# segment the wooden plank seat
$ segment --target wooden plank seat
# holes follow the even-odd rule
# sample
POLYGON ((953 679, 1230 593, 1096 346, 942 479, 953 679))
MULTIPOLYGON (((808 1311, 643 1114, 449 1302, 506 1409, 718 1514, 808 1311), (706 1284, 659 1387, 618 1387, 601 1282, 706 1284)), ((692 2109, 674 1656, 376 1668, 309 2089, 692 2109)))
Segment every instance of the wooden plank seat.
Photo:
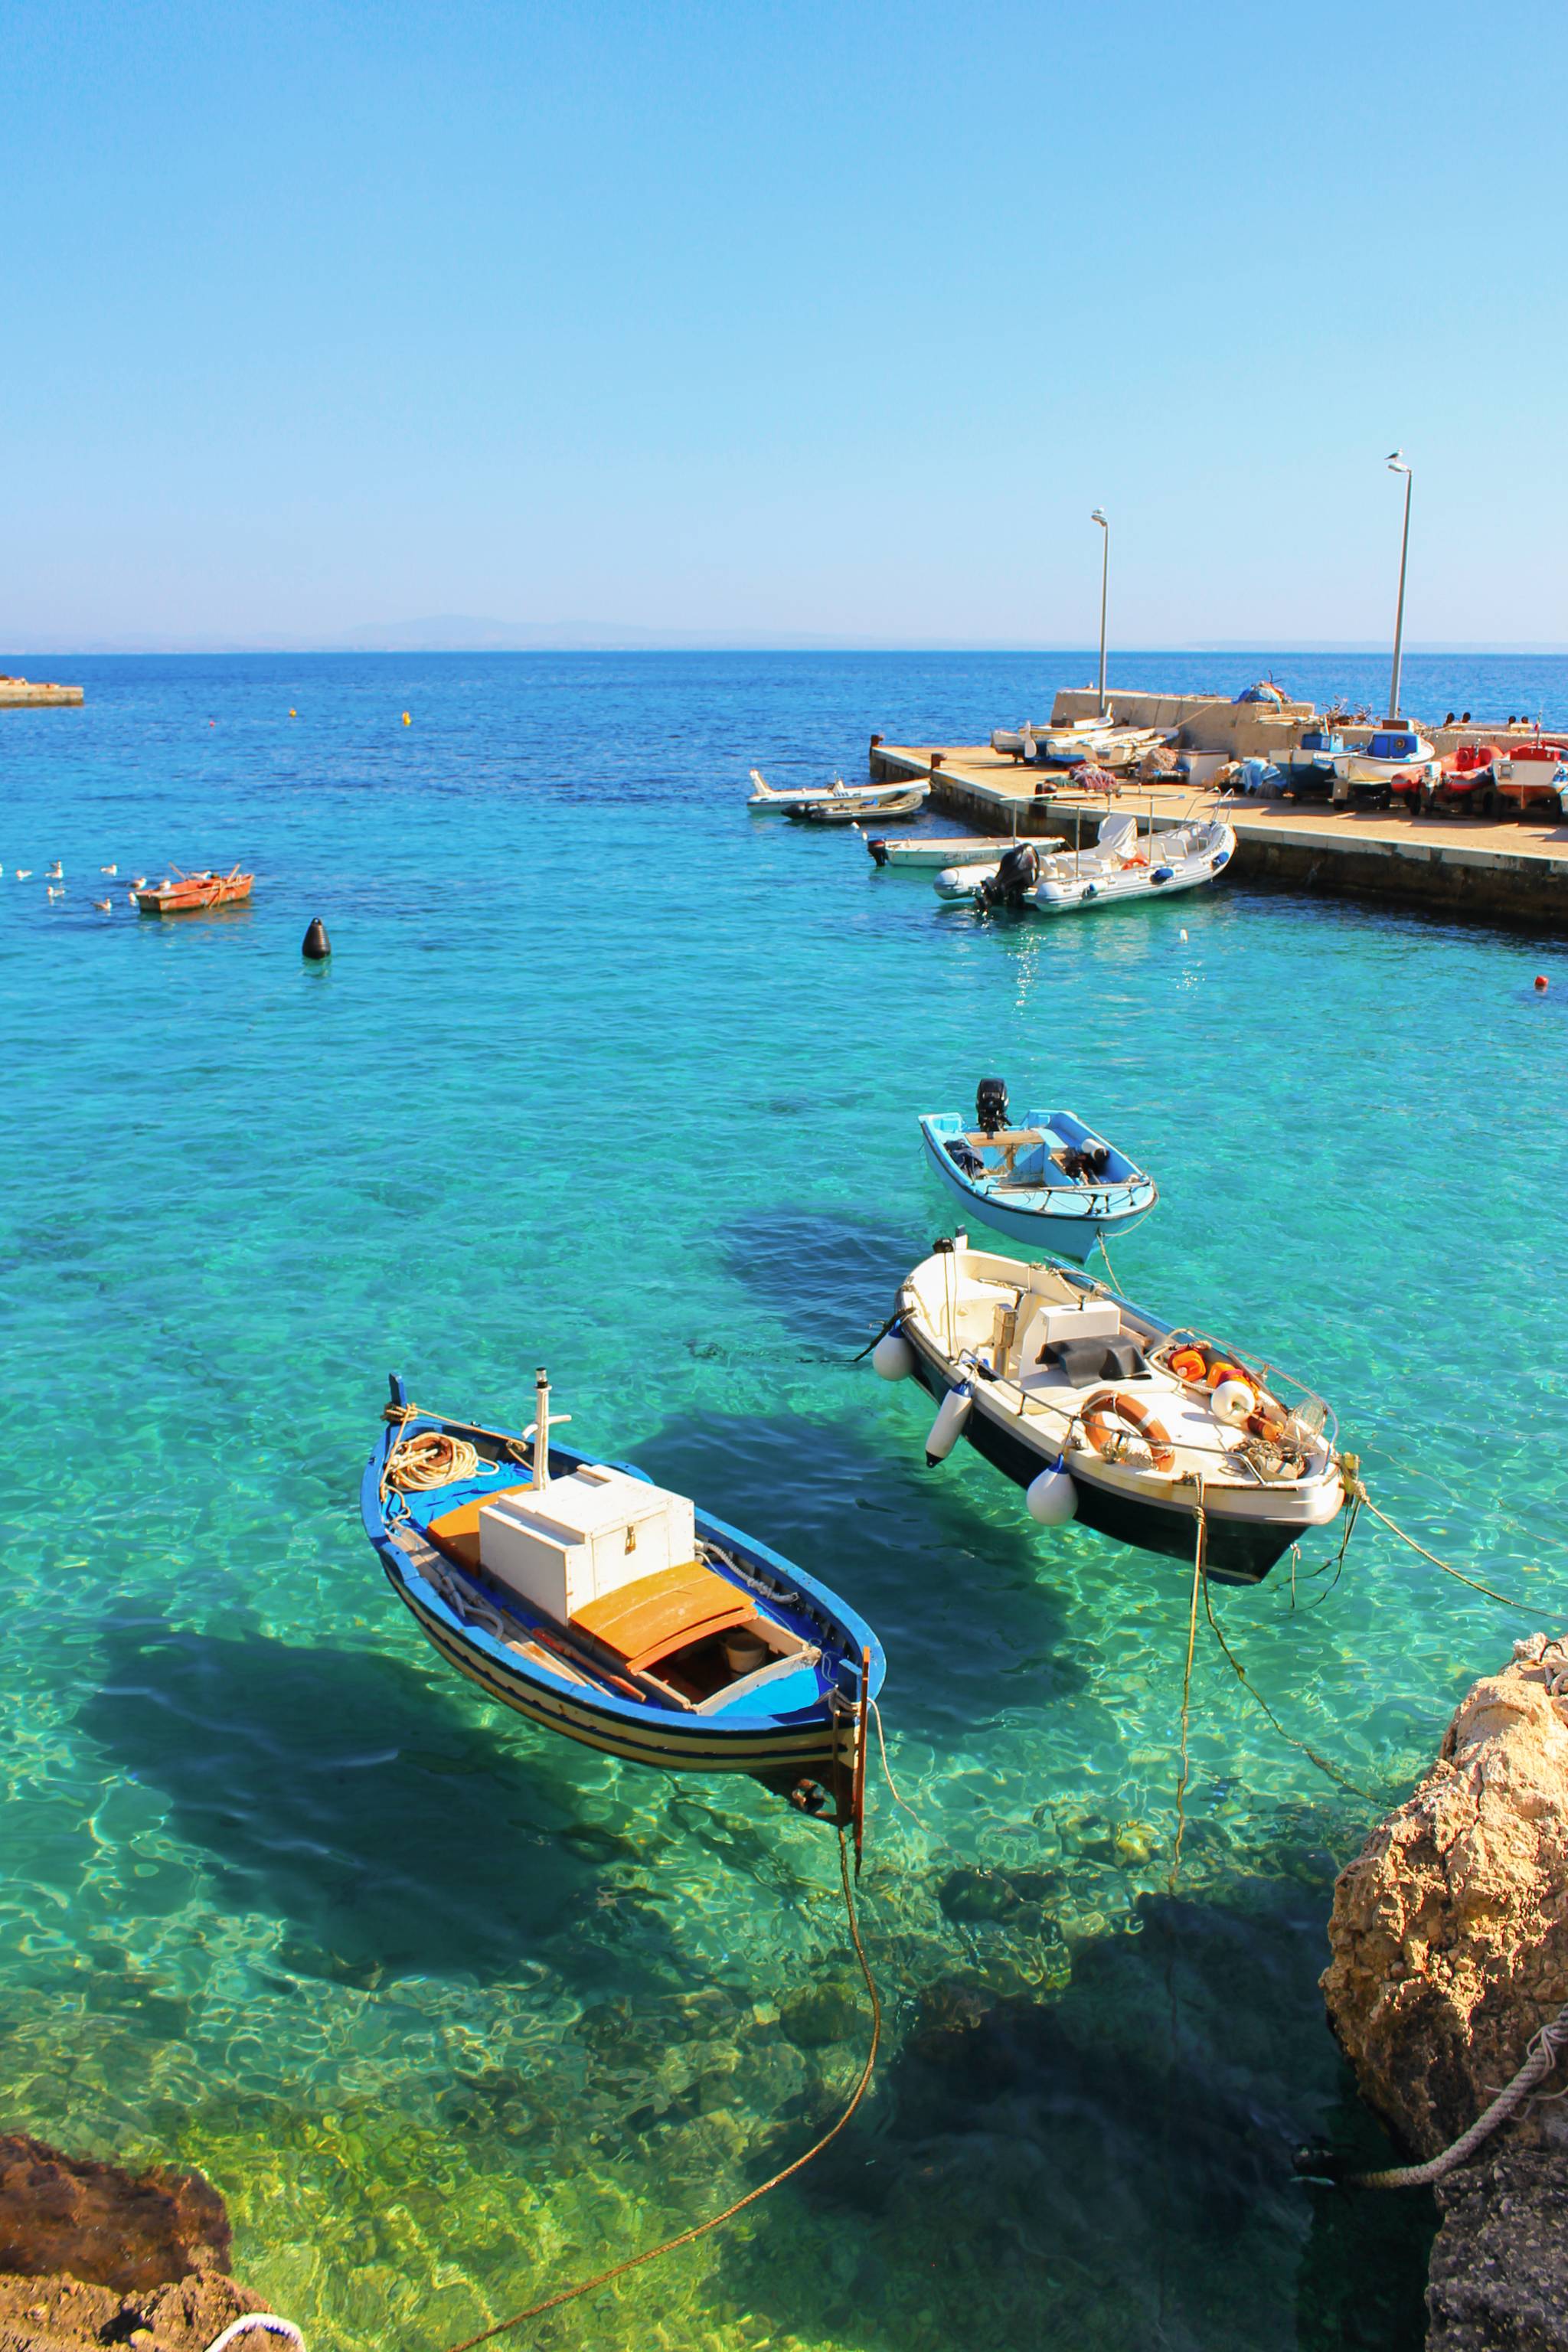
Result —
POLYGON ((429 1521, 426 1532, 437 1548, 458 1565, 472 1573, 479 1569, 479 1515, 481 1508, 501 1495, 529 1492, 529 1481, 490 1487, 442 1516, 429 1521))
POLYGON ((755 1612, 745 1593, 700 1562, 693 1561, 658 1571, 605 1594, 574 1613, 572 1623, 635 1671, 641 1671, 702 1639, 749 1622, 755 1612))

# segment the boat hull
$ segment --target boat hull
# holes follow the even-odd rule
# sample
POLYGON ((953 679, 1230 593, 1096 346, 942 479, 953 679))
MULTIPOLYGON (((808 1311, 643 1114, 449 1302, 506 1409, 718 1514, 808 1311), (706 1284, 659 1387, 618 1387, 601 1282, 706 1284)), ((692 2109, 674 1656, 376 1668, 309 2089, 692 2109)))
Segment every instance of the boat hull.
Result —
MULTIPOLYGON (((1163 1507, 1143 1497, 1129 1496, 1088 1475, 1081 1456, 1075 1455, 1069 1465, 1077 1494, 1076 1521, 1129 1547, 1192 1564, 1196 1542, 1196 1518, 1192 1507, 1163 1507)), ((1216 1582, 1250 1586, 1261 1582, 1284 1552, 1310 1531, 1310 1525, 1297 1528, 1224 1517, 1211 1496, 1206 1515, 1205 1569, 1216 1582)), ((988 1410, 983 1381, 972 1383, 973 1406, 963 1429, 963 1440, 1013 1484, 1026 1490, 1038 1475, 1058 1458, 1055 1446, 1034 1437, 1011 1416, 988 1410)), ((905 1326, 902 1332, 913 1353, 917 1379, 939 1402, 962 1381, 951 1375, 917 1331, 905 1326)))
POLYGON ((1097 908, 1152 904, 1215 881, 1229 861, 1228 850, 1205 862, 1203 870, 1190 873, 1175 872, 1163 884, 1155 884, 1144 871, 1085 885, 1042 883, 1025 895, 1027 903, 1043 915, 1058 915, 1097 908))
POLYGON ((965 1212, 995 1231, 1031 1248, 1084 1262, 1091 1254, 1103 1234, 1128 1234, 1142 1223, 1157 1203, 1157 1190, 1150 1181, 1087 1190, 1062 1188, 1062 1205, 1040 1210, 1016 1209, 966 1180, 922 1119, 921 1135, 928 1161, 945 1189, 965 1212), (1087 1204, 1079 1211, 1073 1203, 1073 1192, 1087 1204))
MULTIPOLYGON (((602 1753, 670 1771, 743 1773, 784 1790, 802 1777, 842 1778, 854 1763, 853 1718, 836 1709, 825 1692, 816 1705, 776 1715, 738 1709, 733 1713, 677 1712, 621 1696, 531 1664, 453 1604, 466 1598, 505 1618, 510 1596, 481 1578, 459 1579, 414 1519, 389 1517, 380 1486, 390 1447, 402 1433, 391 1428, 367 1463, 362 1486, 362 1520, 393 1590, 439 1655, 489 1697, 538 1726, 602 1753)), ((868 1694, 876 1696, 886 1673, 882 1648, 868 1626, 839 1599, 784 1558, 699 1508, 695 1527, 704 1542, 720 1548, 770 1591, 764 1597, 776 1618, 826 1635, 835 1654, 855 1661, 868 1654, 868 1694), (800 1603, 793 1612, 777 1605, 780 1591, 800 1603)), ((564 1470, 594 1459, 552 1444, 552 1465, 564 1470)), ((468 1425, 421 1415, 412 1426, 445 1427, 462 1433, 468 1425)), ((518 1612, 511 1631, 526 1637, 530 1622, 518 1612)))

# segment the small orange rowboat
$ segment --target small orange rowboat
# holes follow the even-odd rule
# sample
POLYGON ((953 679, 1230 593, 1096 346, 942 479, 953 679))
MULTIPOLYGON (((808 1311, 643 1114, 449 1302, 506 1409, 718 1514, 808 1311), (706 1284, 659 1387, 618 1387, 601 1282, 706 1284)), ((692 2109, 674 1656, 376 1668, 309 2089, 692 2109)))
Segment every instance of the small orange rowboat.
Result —
POLYGON ((174 880, 166 877, 156 886, 132 893, 140 913, 162 915, 203 909, 248 899, 255 877, 252 873, 243 873, 237 866, 226 875, 206 871, 185 874, 174 867, 174 880))

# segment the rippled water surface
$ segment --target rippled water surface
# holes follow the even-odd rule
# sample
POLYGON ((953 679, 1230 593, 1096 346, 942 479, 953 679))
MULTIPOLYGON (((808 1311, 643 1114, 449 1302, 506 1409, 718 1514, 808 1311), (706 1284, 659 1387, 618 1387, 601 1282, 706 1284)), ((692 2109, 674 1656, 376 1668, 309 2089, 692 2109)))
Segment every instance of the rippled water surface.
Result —
MULTIPOLYGON (((653 1777, 543 1738, 454 1680, 395 1606, 358 1527, 355 1488, 393 1366, 423 1402, 521 1421, 544 1360, 580 1442, 632 1456, 841 1587, 886 1640, 888 1750, 909 1814, 875 1773, 862 1914, 889 2025, 875 2095, 826 2158, 729 2229, 515 2339, 560 2346, 890 2352, 1417 2344, 1426 2217, 1294 2186, 1298 2141, 1373 2146, 1315 1992, 1333 1870, 1430 1757, 1458 1692, 1533 1622, 1559 1622, 1565 1207, 1560 1161, 1568 965, 1556 943, 1232 887, 1068 924, 979 926, 841 837, 746 815, 743 781, 862 773, 865 736, 962 740, 1043 709, 1071 660, 698 656, 78 661, 85 710, 0 715, 5 1618, 0 1952, 5 2123, 80 2148, 199 2163, 230 2202, 238 2269, 331 2352, 439 2347, 726 2202, 805 2147, 853 2083, 867 2037, 828 1835, 744 1784, 653 1777), (1115 1256, 1131 1294, 1287 1363, 1328 1393, 1384 1507, 1433 1550, 1524 1602, 1509 1615, 1363 1522, 1336 1578, 1321 1541, 1255 1591, 1215 1593, 1220 1625, 1284 1727, 1367 1794, 1329 1780, 1256 1708, 1199 1620, 1181 1874, 1171 1888, 1187 1572, 1077 1529, 1047 1534, 974 1456, 921 1466, 929 1403, 850 1363, 944 1216, 921 1170, 913 1114, 964 1101, 989 1071, 1082 1110, 1155 1170, 1162 1208, 1115 1256), (258 873, 250 908, 159 926, 124 907, 127 876, 240 858, 258 873), (311 971, 298 942, 319 912, 336 952, 311 971)), ((1568 714, 1568 664, 1412 663, 1415 706, 1568 714)), ((1380 665, 1281 663, 1299 691, 1378 696, 1380 665)), ((1258 662, 1130 664, 1129 677, 1238 688, 1258 662)))

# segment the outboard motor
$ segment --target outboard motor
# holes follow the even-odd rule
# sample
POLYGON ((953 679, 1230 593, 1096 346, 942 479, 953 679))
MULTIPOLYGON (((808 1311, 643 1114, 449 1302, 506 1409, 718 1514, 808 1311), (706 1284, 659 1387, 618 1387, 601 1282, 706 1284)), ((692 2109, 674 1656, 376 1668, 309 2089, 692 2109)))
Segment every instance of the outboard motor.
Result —
POLYGON ((886 838, 879 837, 868 837, 867 845, 868 852, 878 867, 885 867, 889 862, 886 838))
POLYGON ((1005 1129, 1008 1122, 1008 1095, 1005 1082, 998 1078, 985 1078, 979 1083, 976 1093, 975 1121, 980 1132, 990 1137, 1005 1129))
POLYGON ((975 888, 975 906, 984 908, 1003 905, 1016 909, 1022 905, 1024 893, 1039 879, 1039 852, 1031 842, 1015 843, 1002 856, 994 876, 980 882, 975 888))

